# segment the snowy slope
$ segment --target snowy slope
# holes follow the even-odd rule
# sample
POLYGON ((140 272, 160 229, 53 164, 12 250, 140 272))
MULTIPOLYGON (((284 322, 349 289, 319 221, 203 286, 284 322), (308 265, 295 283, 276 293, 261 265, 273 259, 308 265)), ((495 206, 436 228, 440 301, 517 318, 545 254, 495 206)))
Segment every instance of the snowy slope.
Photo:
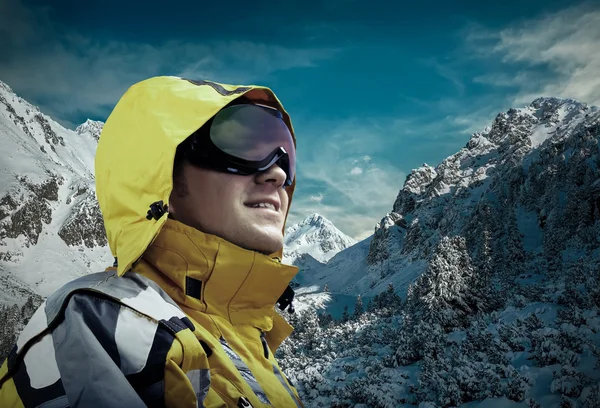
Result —
POLYGON ((322 288, 327 284, 329 290, 334 293, 343 293, 345 289, 362 277, 367 267, 366 261, 369 250, 370 242, 372 238, 370 237, 350 247, 331 258, 327 264, 311 262, 307 265, 305 258, 300 258, 298 266, 300 267, 298 282, 303 285, 311 286, 316 285, 322 288))
POLYGON ((356 241, 339 230, 329 220, 318 214, 312 214, 303 221, 286 228, 284 236, 284 257, 283 262, 293 264, 295 260, 306 253, 319 262, 326 263, 335 255, 339 252, 355 244, 356 241))
POLYGON ((112 263, 96 199, 93 173, 95 152, 101 123, 88 121, 75 132, 64 128, 14 93, 7 84, 0 82, 0 144, 5 152, 0 158, 0 278, 4 282, 11 282, 3 286, 0 302, 13 303, 23 303, 25 299, 18 295, 25 287, 45 297, 66 282, 84 274, 104 269, 112 263))

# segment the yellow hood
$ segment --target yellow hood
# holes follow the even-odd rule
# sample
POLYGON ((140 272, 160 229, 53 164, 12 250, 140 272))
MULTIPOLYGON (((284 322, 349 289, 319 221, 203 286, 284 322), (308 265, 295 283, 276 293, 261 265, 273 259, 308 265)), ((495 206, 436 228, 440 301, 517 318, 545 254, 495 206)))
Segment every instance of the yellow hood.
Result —
MULTIPOLYGON (((196 81, 167 76, 152 78, 138 83, 129 88, 117 104, 105 124, 99 140, 95 161, 96 191, 111 251, 118 260, 118 274, 122 275, 137 261, 158 235, 168 217, 148 220, 146 216, 151 204, 160 201, 168 205, 172 187, 172 171, 177 146, 231 101, 243 95, 257 102, 277 108, 281 111, 295 141, 295 137, 290 118, 275 95, 269 88, 258 86, 234 86, 205 81, 196 81)), ((293 185, 286 189, 291 201, 295 185, 295 180, 293 185)), ((281 257, 281 251, 273 256, 281 257)))

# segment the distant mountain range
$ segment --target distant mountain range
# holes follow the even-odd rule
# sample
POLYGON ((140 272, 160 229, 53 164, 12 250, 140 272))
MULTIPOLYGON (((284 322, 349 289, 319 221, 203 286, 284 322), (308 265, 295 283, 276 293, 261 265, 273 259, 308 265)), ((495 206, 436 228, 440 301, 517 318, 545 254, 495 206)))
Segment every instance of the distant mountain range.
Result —
MULTIPOLYGON (((385 290, 390 282, 401 294, 422 273, 441 236, 459 234, 465 235, 472 254, 481 252, 482 241, 476 238, 482 227, 501 235, 497 228, 517 230, 522 236, 523 251, 530 257, 542 257, 548 251, 542 223, 553 224, 566 205, 553 197, 567 187, 560 184, 563 180, 572 179, 574 170, 582 173, 585 180, 579 180, 595 192, 599 190, 594 168, 578 167, 581 154, 588 154, 584 163, 595 163, 597 152, 590 148, 582 152, 582 134, 598 124, 599 110, 571 99, 539 98, 528 106, 499 114, 490 127, 474 134, 464 148, 435 167, 425 165, 411 172, 390 211, 376 226, 374 235, 358 243, 343 233, 322 215, 314 214, 285 230, 284 261, 301 267, 296 284, 327 286, 330 291, 352 295, 372 296, 385 290)), ((21 294, 30 290, 45 296, 68 280, 89 272, 101 270, 112 263, 94 191, 93 158, 103 123, 89 120, 72 131, 64 128, 17 95, 5 84, 0 83, 0 140, 7 154, 0 159, 0 280, 7 282, 0 298, 5 303, 24 303, 21 294)), ((588 214, 595 214, 596 202, 594 197, 585 197, 591 207, 588 214)), ((503 244, 498 243, 497 253, 503 253, 503 244)))

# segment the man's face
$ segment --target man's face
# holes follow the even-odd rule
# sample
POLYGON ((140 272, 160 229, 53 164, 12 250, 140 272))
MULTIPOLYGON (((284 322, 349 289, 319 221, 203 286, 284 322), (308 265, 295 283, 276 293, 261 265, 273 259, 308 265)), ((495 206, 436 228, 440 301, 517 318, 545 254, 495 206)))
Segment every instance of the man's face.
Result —
POLYGON ((180 182, 176 184, 170 198, 169 211, 176 220, 206 233, 216 235, 243 248, 269 254, 276 252, 283 247, 283 236, 282 231, 288 207, 288 196, 283 186, 287 174, 276 164, 264 172, 247 176, 243 176, 215 171, 185 164, 182 170, 180 182))

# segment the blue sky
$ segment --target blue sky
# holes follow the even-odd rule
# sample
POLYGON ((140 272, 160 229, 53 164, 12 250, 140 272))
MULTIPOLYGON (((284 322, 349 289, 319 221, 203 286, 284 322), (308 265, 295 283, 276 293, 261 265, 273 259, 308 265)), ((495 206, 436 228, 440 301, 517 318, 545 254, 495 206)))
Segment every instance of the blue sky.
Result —
POLYGON ((104 121, 123 92, 134 82, 156 75, 173 75, 238 84, 253 83, 272 87, 291 114, 298 137, 298 185, 289 222, 297 222, 315 211, 327 217, 341 230, 358 239, 369 236, 377 223, 390 209, 410 170, 426 163, 434 166, 464 146, 472 133, 487 126, 500 111, 525 105, 539 96, 571 97, 600 106, 600 6, 593 2, 541 1, 506 1, 499 3, 456 1, 407 2, 342 0, 190 2, 139 1, 1 0, 0 11, 0 78, 19 94, 71 129, 88 118, 104 121))

